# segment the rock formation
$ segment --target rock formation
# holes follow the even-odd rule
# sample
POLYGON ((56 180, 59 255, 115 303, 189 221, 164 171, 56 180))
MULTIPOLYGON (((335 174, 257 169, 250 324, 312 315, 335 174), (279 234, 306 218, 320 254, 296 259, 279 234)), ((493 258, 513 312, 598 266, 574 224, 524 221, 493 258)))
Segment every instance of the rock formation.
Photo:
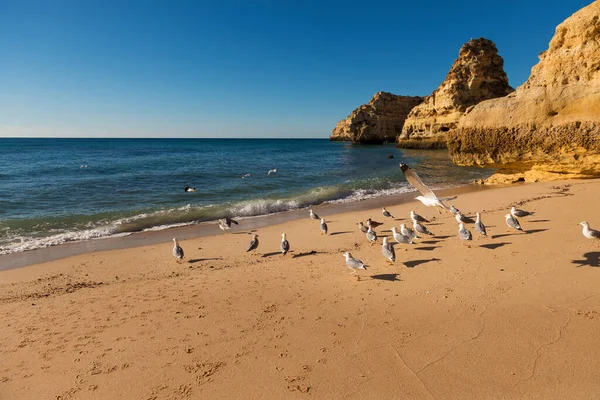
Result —
POLYGON ((455 128, 459 119, 468 108, 484 100, 505 96, 515 90, 509 86, 507 76, 503 69, 503 60, 498 54, 495 44, 490 40, 483 38, 471 40, 463 45, 446 78, 439 87, 418 106, 411 111, 406 120, 401 134, 398 139, 398 146, 406 148, 446 148, 445 134, 455 128))
POLYGON ((353 111, 348 117, 337 124, 330 137, 330 140, 337 141, 351 141, 355 143, 376 144, 380 144, 386 141, 394 142, 401 131, 406 117, 412 108, 423 101, 423 97, 400 96, 385 92, 380 92, 375 94, 369 103, 361 106, 353 111))
POLYGON ((600 1, 595 1, 571 16, 558 26, 547 51, 541 53, 539 63, 533 67, 529 79, 513 93, 506 97, 482 102, 471 109, 461 120, 458 127, 448 136, 448 145, 452 160, 459 165, 474 165, 500 167, 494 182, 522 180, 533 181, 544 179, 600 176, 600 1))

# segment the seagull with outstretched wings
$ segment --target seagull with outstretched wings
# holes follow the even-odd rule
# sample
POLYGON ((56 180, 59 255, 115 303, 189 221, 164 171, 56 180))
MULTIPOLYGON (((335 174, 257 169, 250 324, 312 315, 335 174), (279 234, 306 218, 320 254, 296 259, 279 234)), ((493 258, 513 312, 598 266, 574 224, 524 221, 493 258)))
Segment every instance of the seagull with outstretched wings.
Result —
POLYGON ((435 206, 440 213, 440 208, 444 210, 449 212, 449 208, 443 203, 443 201, 455 199, 456 196, 448 198, 438 198, 433 192, 430 188, 425 185, 417 174, 406 164, 400 162, 400 168, 408 182, 419 191, 423 195, 415 197, 426 206, 435 206))

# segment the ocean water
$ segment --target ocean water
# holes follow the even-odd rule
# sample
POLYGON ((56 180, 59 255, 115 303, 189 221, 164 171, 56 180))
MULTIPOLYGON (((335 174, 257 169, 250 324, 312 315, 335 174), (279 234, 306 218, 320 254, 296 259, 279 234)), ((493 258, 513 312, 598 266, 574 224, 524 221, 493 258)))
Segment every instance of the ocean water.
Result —
POLYGON ((397 194, 413 190, 404 179, 398 165, 403 160, 419 173, 424 181, 435 188, 458 186, 479 178, 491 175, 492 170, 456 166, 449 161, 446 151, 418 151, 397 149, 393 145, 373 146, 359 146, 322 139, 0 139, 0 255, 70 242, 212 221, 225 216, 242 218, 303 208, 327 202, 347 202, 386 195, 397 194), (197 188, 197 192, 183 192, 186 185, 197 188), (277 169, 277 173, 267 174, 270 169, 277 169))

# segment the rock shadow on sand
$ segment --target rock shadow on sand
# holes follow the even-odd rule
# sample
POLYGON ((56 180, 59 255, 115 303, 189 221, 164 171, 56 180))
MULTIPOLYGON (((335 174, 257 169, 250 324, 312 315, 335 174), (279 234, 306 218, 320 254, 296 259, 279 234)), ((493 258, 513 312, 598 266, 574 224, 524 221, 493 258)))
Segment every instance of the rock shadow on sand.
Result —
POLYGON ((417 266, 431 262, 439 261, 442 259, 436 258, 433 258, 429 259, 413 260, 404 262, 404 265, 408 268, 413 268, 417 266))
POLYGON ((592 252, 588 252, 584 254, 583 255, 584 259, 582 260, 573 260, 572 263, 574 264, 578 264, 576 268, 583 267, 583 266, 596 267, 600 267, 600 252, 596 251, 592 252))

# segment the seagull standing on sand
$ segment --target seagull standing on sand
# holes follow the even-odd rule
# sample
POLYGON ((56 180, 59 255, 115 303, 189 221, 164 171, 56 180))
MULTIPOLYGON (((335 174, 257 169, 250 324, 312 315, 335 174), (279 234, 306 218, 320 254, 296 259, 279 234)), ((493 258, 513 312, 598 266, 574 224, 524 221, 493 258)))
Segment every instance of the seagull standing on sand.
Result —
POLYGON ((322 233, 323 234, 327 235, 328 229, 328 227, 324 219, 325 218, 321 218, 320 229, 322 233))
POLYGON ((510 212, 512 216, 516 218, 517 217, 521 218, 522 217, 530 216, 534 215, 534 212, 524 211, 526 210, 516 209, 513 205, 510 212))
POLYGON ((314 213, 312 209, 311 209, 309 210, 310 214, 309 214, 311 219, 318 220, 322 219, 315 213, 314 213))
POLYGON ((184 252, 182 248, 183 247, 180 247, 176 238, 173 238, 174 245, 173 250, 172 252, 178 263, 182 260, 184 256, 184 252))
MULTIPOLYGON (((360 260, 352 257, 351 252, 347 252, 343 254, 346 260, 346 265, 352 270, 352 274, 356 274, 357 270, 365 270, 367 269, 367 265, 366 265, 360 260)), ((357 280, 360 280, 360 276, 357 276, 357 280)))
POLYGON ((386 260, 387 261, 395 262, 395 251, 392 243, 388 243, 387 238, 387 236, 384 236, 383 239, 382 249, 382 253, 386 260))
POLYGON ((283 233, 282 235, 282 239, 280 247, 283 255, 286 255, 290 248, 290 246, 288 241, 286 238, 286 233, 283 233))
POLYGON ((431 232, 430 232, 426 226, 416 221, 413 221, 413 228, 417 233, 426 234, 432 236, 436 236, 431 232))
POLYGON ((461 211, 459 210, 453 205, 451 205, 449 211, 454 215, 455 215, 461 211))
POLYGON ((269 170, 267 174, 267 175, 271 175, 273 173, 277 173, 277 169, 271 169, 273 170, 269 170))
POLYGON ((390 212, 385 209, 385 207, 382 207, 382 215, 385 217, 394 219, 394 218, 390 212))
POLYGON ((365 226, 362 221, 358 223, 359 229, 362 231, 360 232, 366 233, 368 231, 368 227, 365 226))
POLYGON ((374 229, 375 228, 379 227, 379 226, 383 225, 383 223, 375 221, 374 221, 369 218, 368 220, 367 218, 367 226, 374 229))
POLYGON ((249 252, 257 249, 259 244, 258 235, 259 234, 254 234, 252 239, 247 250, 247 252, 249 252))
POLYGON ((579 225, 582 225, 583 229, 582 232, 585 237, 589 239, 600 239, 600 231, 592 229, 589 227, 589 223, 585 221, 581 221, 579 225))
POLYGON ((522 227, 520 225, 519 221, 509 213, 505 215, 506 221, 506 225, 507 223, 508 227, 519 231, 523 231, 522 227))
POLYGON ((480 233, 482 236, 487 237, 486 227, 485 226, 481 221, 480 214, 478 211, 476 214, 476 221, 474 226, 476 231, 480 233))
POLYGON ((428 220, 411 210, 410 212, 410 216, 411 220, 419 222, 431 222, 428 220))
POLYGON ((460 224, 459 222, 459 229, 458 234, 459 238, 463 241, 471 241, 472 239, 472 235, 470 231, 463 226, 465 225, 461 222, 460 224))
POLYGON ((366 234, 366 236, 367 240, 372 244, 377 241, 377 236, 375 232, 373 231, 371 227, 370 226, 366 234))
MULTIPOLYGON (((399 243, 406 244, 414 244, 414 243, 410 237, 401 233, 399 233, 396 229, 396 227, 392 227, 391 230, 395 241, 399 243)), ((404 249, 407 250, 407 248, 404 249)))
POLYGON ((417 234, 410 228, 406 227, 406 226, 403 222, 400 226, 401 230, 400 232, 405 236, 406 236, 410 239, 414 239, 418 238, 417 234))
POLYGON ((446 200, 451 200, 457 197, 456 196, 449 198, 438 198, 431 189, 424 184, 423 183, 418 175, 407 165, 403 163, 400 163, 400 168, 408 182, 419 191, 422 195, 415 198, 426 206, 435 206, 440 214, 441 213, 440 209, 447 211, 450 209, 442 202, 446 200))
POLYGON ((459 210, 455 215, 455 218, 458 223, 474 223, 475 221, 468 217, 463 215, 459 210))

